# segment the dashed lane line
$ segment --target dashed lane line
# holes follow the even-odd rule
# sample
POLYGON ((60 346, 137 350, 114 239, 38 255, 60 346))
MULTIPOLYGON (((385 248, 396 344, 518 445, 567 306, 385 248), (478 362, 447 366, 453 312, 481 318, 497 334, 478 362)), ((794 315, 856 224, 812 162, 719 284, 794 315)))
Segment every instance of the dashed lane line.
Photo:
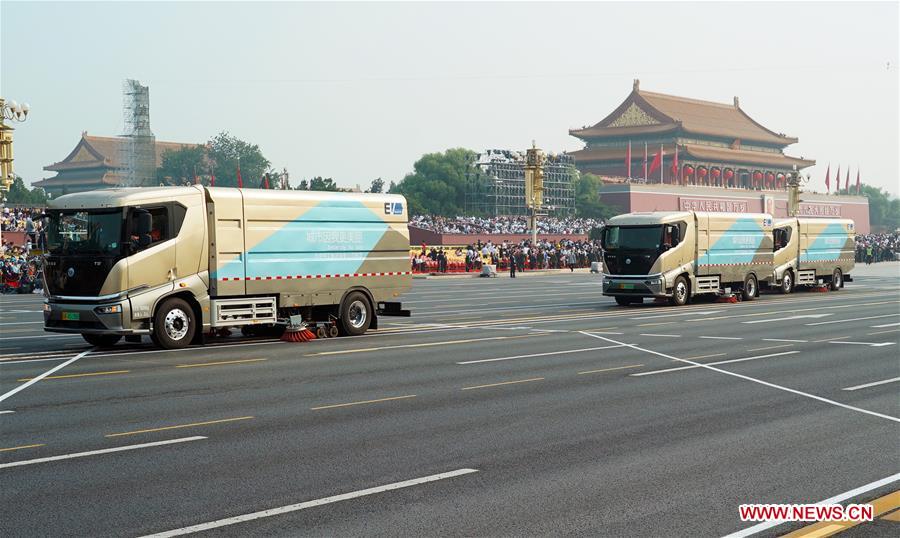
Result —
MULTIPOLYGON (((53 376, 49 376, 43 377, 43 379, 50 380, 54 380, 76 378, 90 377, 107 375, 126 374, 130 372, 130 370, 119 370, 117 371, 111 371, 93 372, 76 374, 72 374, 53 376)), ((19 382, 24 382, 31 381, 37 378, 22 378, 17 380, 19 382)))
POLYGON ((40 375, 11 390, 0 396, 0 402, 5 400, 36 383, 42 379, 54 373, 88 355, 93 349, 89 349, 54 367, 40 375))
POLYGON ((871 328, 878 328, 895 327, 900 326, 900 321, 896 323, 883 324, 871 326, 871 328))
POLYGON ((236 516, 163 532, 143 537, 144 538, 169 538, 189 534, 197 533, 208 530, 274 516, 329 504, 423 484, 452 478, 478 472, 478 469, 464 468, 452 471, 384 485, 328 497, 236 516))
POLYGON ((727 340, 742 340, 742 338, 740 337, 732 337, 712 336, 699 336, 700 339, 706 339, 727 340))
POLYGON ((226 361, 221 361, 204 363, 190 364, 183 364, 174 366, 177 368, 187 368, 204 367, 224 365, 228 365, 240 363, 247 363, 254 362, 267 361, 267 358, 256 358, 252 359, 246 359, 226 361))
POLYGON ((207 439, 207 437, 199 436, 182 438, 132 445, 128 445, 110 448, 55 456, 26 460, 12 462, 0 464, 0 469, 57 461, 118 452, 176 444, 207 439))
POLYGON ((177 425, 138 430, 104 435, 108 438, 133 435, 147 433, 194 427, 208 425, 239 421, 249 420, 256 417, 251 416, 246 416, 242 417, 238 417, 199 422, 177 425))
POLYGON ((900 313, 893 313, 891 314, 875 316, 871 316, 856 318, 843 319, 839 320, 833 320, 820 322, 810 323, 804 324, 807 326, 814 326, 855 321, 860 321, 872 319, 878 319, 883 318, 900 316, 900 313))
POLYGON ((623 346, 614 345, 609 346, 604 346, 585 348, 546 352, 520 355, 465 361, 456 362, 457 365, 465 365, 495 362, 546 356, 561 355, 617 348, 623 346))
POLYGON ((321 352, 305 354, 304 356, 310 357, 315 356, 325 356, 354 353, 399 349, 417 348, 454 345, 477 342, 518 339, 538 336, 539 335, 527 335, 503 336, 444 341, 419 343, 417 344, 404 344, 392 346, 388 346, 365 348, 321 352))
POLYGON ((464 391, 469 390, 481 389, 515 384, 519 384, 540 381, 546 379, 543 377, 532 378, 519 380, 510 381, 487 384, 474 386, 464 387, 460 389, 464 391))
POLYGON ((0 452, 4 452, 15 451, 25 449, 35 448, 39 447, 46 446, 45 444, 32 444, 28 445, 24 445, 6 448, 0 448, 0 452))
POLYGON ((582 375, 615 371, 619 370, 636 368, 645 366, 642 364, 635 364, 637 365, 632 365, 608 368, 578 372, 577 376, 578 375, 582 375))
POLYGON ((795 344, 781 344, 783 345, 778 345, 770 346, 759 348, 752 348, 747 350, 748 352, 765 350, 783 348, 787 347, 791 347, 795 344))
POLYGON ((640 333, 640 336, 653 337, 662 337, 675 338, 679 338, 683 335, 665 334, 640 333))
POLYGON ((710 366, 735 363, 788 355, 799 353, 799 351, 789 351, 787 352, 776 353, 757 356, 734 359, 727 360, 708 363, 698 363, 694 365, 643 372, 633 374, 629 374, 634 377, 638 377, 658 374, 675 372, 705 367, 710 366))
POLYGON ((842 390, 847 391, 854 391, 862 389, 896 382, 900 381, 900 377, 896 377, 894 378, 888 379, 855 386, 843 388, 842 390))
POLYGON ((882 347, 897 344, 894 342, 880 342, 876 343, 866 342, 844 341, 829 341, 829 343, 834 344, 857 345, 866 345, 872 347, 882 347))
POLYGON ((597 335, 582 332, 582 334, 614 344, 619 344, 636 350, 703 368, 726 375, 734 377, 779 390, 832 405, 838 407, 888 420, 900 424, 900 418, 841 403, 836 401, 780 385, 734 372, 727 371, 707 364, 699 363, 660 352, 597 335))
POLYGON ((790 339, 767 338, 763 338, 762 341, 778 342, 801 343, 808 343, 808 340, 790 339))
POLYGON ((344 403, 324 405, 310 408, 312 411, 346 407, 391 401, 415 398, 418 395, 405 395, 403 396, 399 396, 368 400, 344 403))

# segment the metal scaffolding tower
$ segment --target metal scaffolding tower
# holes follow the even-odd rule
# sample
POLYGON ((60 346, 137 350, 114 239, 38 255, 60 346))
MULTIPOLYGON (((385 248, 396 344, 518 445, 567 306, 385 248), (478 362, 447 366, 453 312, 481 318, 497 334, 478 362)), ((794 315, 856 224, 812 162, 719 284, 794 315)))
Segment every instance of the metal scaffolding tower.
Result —
MULTIPOLYGON (((497 150, 488 150, 476 155, 466 179, 465 208, 467 214, 493 216, 531 215, 526 202, 526 181, 525 177, 526 155, 525 151, 497 150)), ((574 159, 566 154, 548 154, 543 165, 543 198, 542 211, 551 216, 562 217, 574 214, 574 182, 577 172, 574 165, 574 159)))
POLYGON ((123 84, 123 101, 124 123, 123 142, 120 146, 120 159, 123 168, 121 174, 121 185, 130 187, 156 185, 156 156, 155 137, 150 129, 149 96, 149 88, 140 84, 138 80, 126 79, 123 84))

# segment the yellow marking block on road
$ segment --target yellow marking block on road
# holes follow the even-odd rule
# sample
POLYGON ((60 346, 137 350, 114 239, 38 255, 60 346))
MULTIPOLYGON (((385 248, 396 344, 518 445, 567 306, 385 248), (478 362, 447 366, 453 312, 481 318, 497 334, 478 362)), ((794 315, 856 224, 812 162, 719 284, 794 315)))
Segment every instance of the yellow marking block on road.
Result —
POLYGON ((794 344, 785 344, 781 345, 777 345, 764 347, 760 348, 755 348, 749 349, 746 351, 757 351, 764 350, 781 348, 794 346, 794 344))
POLYGON ((239 417, 207 421, 178 425, 169 426, 138 430, 104 435, 108 438, 131 435, 184 428, 223 423, 230 422, 248 420, 256 417, 251 416, 247 416, 243 417, 239 417))
MULTIPOLYGON (((783 536, 782 538, 823 538, 841 532, 865 522, 847 521, 822 521, 802 528, 783 536)), ((876 518, 880 515, 900 507, 900 491, 899 490, 869 502, 873 508, 873 517, 876 518)))
MULTIPOLYGON (((64 379, 86 377, 107 375, 124 374, 129 373, 129 370, 121 370, 117 371, 112 371, 96 372, 77 374, 73 374, 53 376, 44 377, 43 380, 64 379)), ((25 382, 30 381, 34 378, 22 378, 17 380, 19 382, 25 382)))
POLYGON ((269 360, 265 358, 257 358, 255 359, 246 359, 227 361, 223 361, 204 363, 178 365, 174 367, 178 368, 188 368, 201 367, 223 365, 264 361, 269 360))
POLYGON ((17 450, 33 448, 44 446, 46 445, 44 444, 33 444, 29 445, 25 445, 13 447, 5 448, 0 448, 0 452, 14 451, 17 450))
POLYGON ((368 404, 389 401, 414 398, 417 396, 415 395, 406 395, 404 396, 392 397, 377 399, 353 402, 312 407, 311 410, 319 410, 352 406, 368 404))
POLYGON ((528 379, 511 381, 488 384, 475 386, 465 387, 460 390, 469 390, 485 388, 507 385, 524 383, 538 381, 546 379, 542 377, 537 378, 532 378, 528 379))

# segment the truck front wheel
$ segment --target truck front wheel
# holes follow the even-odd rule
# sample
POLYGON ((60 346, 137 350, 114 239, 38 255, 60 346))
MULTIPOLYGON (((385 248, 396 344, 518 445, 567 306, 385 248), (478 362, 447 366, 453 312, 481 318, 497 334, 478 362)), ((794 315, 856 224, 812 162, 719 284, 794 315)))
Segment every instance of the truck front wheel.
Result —
POLYGON ((121 338, 121 336, 117 335, 89 334, 83 333, 82 336, 85 341, 89 344, 96 347, 103 348, 110 347, 116 344, 121 338))
POLYGON ((742 296, 742 301, 751 301, 755 299, 757 295, 758 291, 758 282, 756 277, 752 273, 746 277, 743 285, 742 296))
POLYGON ((783 276, 780 288, 779 288, 782 294, 788 294, 792 292, 794 285, 793 278, 793 274, 791 270, 786 270, 783 275, 783 276))
POLYGON ((838 291, 843 285, 843 277, 842 273, 840 269, 836 268, 833 273, 832 278, 830 284, 830 289, 833 291, 838 291))
POLYGON ((681 306, 687 304, 690 298, 690 287, 688 281, 683 276, 679 276, 675 280, 670 301, 672 305, 681 306))
POLYGON ((171 298, 164 301, 154 316, 153 335, 160 346, 166 349, 175 349, 187 347, 193 339, 196 328, 193 311, 185 300, 178 298, 171 298))
POLYGON ((366 332, 371 324, 372 316, 372 310, 367 298, 362 292, 352 292, 346 296, 343 302, 341 303, 339 316, 342 330, 345 335, 356 336, 361 335, 366 332))

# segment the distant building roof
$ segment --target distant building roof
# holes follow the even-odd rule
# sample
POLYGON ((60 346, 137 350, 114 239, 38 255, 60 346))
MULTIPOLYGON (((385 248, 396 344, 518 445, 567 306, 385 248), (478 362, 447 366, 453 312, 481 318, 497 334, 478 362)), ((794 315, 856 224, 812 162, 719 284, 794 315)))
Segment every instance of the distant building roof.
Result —
POLYGON ((570 135, 586 140, 591 139, 671 132, 679 129, 685 133, 760 142, 783 147, 795 143, 797 139, 768 129, 751 118, 740 108, 738 98, 734 98, 732 105, 645 91, 641 90, 636 79, 633 90, 621 105, 605 118, 591 127, 569 130, 570 135))

